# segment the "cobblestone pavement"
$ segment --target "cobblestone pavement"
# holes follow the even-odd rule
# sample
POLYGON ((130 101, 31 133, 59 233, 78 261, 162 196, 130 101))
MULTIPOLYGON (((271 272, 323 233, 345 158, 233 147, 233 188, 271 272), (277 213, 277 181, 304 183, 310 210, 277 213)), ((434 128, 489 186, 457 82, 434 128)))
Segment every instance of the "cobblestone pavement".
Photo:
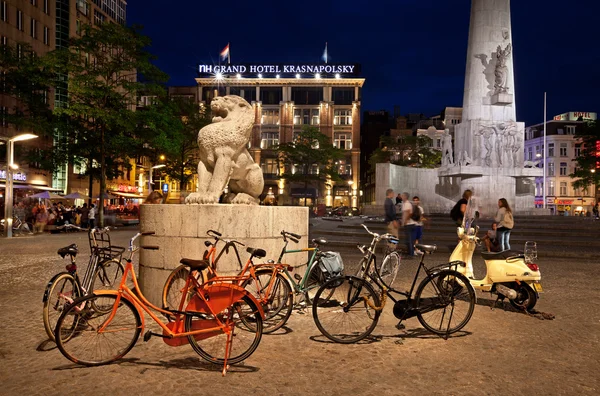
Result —
MULTIPOLYGON (((277 395, 379 395, 440 394, 449 395, 514 394, 598 394, 600 390, 600 266, 596 260, 557 260, 540 262, 544 291, 536 309, 556 315, 556 320, 540 320, 506 308, 490 310, 491 297, 480 294, 473 318, 463 332, 446 341, 424 331, 416 319, 407 320, 405 330, 397 330, 389 303, 371 339, 359 344, 341 345, 328 342, 318 331, 310 314, 294 312, 286 329, 275 335, 265 335, 257 351, 241 365, 233 367, 224 379, 218 368, 205 363, 187 346, 171 348, 155 337, 145 344, 141 339, 134 349, 118 363, 95 368, 79 367, 67 361, 46 337, 42 321, 42 297, 45 285, 53 274, 63 269, 65 262, 55 254, 58 248, 74 241, 82 247, 81 263, 87 262, 87 238, 84 233, 0 239, 0 395, 132 395, 169 393, 215 395, 223 393, 277 395)), ((113 231, 115 242, 123 247, 135 229, 113 231)), ((416 268, 416 261, 403 262, 400 278, 406 281, 416 268)), ((358 256, 345 254, 344 259, 350 271, 358 256)), ((432 256, 430 262, 442 262, 448 258, 440 254, 432 256)))

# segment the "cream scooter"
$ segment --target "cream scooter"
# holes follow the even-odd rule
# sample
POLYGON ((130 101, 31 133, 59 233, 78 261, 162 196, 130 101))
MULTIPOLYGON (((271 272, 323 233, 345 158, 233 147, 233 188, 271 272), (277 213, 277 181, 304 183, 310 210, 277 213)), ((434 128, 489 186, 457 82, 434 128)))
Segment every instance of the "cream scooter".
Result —
POLYGON ((468 233, 463 226, 457 228, 459 242, 450 257, 450 266, 467 276, 471 281, 472 286, 476 289, 498 295, 498 301, 506 297, 515 308, 528 311, 532 310, 536 303, 542 288, 540 283, 541 275, 538 265, 527 262, 524 254, 510 251, 496 252, 481 252, 486 264, 486 275, 481 279, 474 279, 473 272, 472 258, 479 239, 476 235, 478 228, 472 228, 468 226, 471 222, 467 222, 468 233))

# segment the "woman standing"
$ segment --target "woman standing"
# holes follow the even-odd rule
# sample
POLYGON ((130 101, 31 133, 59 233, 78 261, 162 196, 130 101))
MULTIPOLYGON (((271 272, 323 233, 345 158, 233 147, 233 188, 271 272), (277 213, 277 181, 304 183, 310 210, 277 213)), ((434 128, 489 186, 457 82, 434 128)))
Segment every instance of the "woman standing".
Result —
POLYGON ((495 221, 498 225, 496 230, 497 236, 500 246, 501 251, 507 250, 511 249, 509 241, 510 237, 510 233, 514 226, 514 221, 512 211, 506 199, 502 197, 498 202, 499 208, 495 217, 495 221))

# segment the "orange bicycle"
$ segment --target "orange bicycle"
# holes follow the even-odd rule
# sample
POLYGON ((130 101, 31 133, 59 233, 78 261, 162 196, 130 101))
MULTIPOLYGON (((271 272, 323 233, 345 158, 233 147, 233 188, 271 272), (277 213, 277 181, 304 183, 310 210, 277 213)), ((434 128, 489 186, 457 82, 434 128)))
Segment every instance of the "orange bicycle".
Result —
MULTIPOLYGON (((75 363, 90 366, 95 366, 110 363, 126 355, 134 346, 145 326, 144 311, 163 329, 162 334, 146 332, 143 341, 148 341, 153 336, 160 336, 167 345, 178 346, 189 343, 200 356, 211 363, 223 365, 224 376, 229 364, 239 363, 249 357, 259 345, 262 335, 264 313, 258 301, 247 291, 236 284, 241 277, 216 278, 201 285, 191 274, 186 280, 178 310, 167 310, 156 307, 145 298, 139 288, 132 262, 133 253, 138 249, 133 242, 142 234, 138 234, 130 240, 129 249, 130 253, 118 290, 102 290, 76 300, 65 309, 57 321, 55 336, 58 348, 65 357, 75 363), (167 323, 162 322, 152 311, 160 312, 170 318, 167 323), (129 276, 133 282, 134 291, 127 286, 129 276), (187 290, 196 290, 189 299, 187 290)), ((205 260, 182 259, 181 263, 193 271, 201 271, 208 266, 205 260)), ((156 250, 157 246, 141 246, 145 249, 156 250)))
MULTIPOLYGON (((192 275, 199 283, 212 282, 216 280, 225 280, 234 282, 250 292, 260 302, 264 312, 263 333, 267 334, 275 331, 282 327, 290 317, 293 306, 293 294, 290 284, 283 275, 284 269, 290 271, 294 268, 284 264, 265 263, 261 264, 253 264, 253 258, 265 258, 266 252, 262 249, 245 248, 251 255, 243 266, 237 247, 246 245, 238 241, 224 239, 220 233, 211 229, 207 233, 215 242, 205 241, 205 245, 208 249, 204 255, 206 267, 205 273, 198 271, 192 271, 192 275), (236 277, 223 277, 218 275, 216 271, 217 264, 222 255, 228 253, 229 249, 233 249, 241 270, 236 277), (225 244, 217 255, 217 244, 221 241, 225 244)), ((175 306, 184 300, 189 300, 194 292, 191 288, 187 290, 187 297, 183 297, 187 278, 191 275, 188 266, 182 265, 173 270, 167 279, 163 289, 163 308, 168 309, 175 306)))

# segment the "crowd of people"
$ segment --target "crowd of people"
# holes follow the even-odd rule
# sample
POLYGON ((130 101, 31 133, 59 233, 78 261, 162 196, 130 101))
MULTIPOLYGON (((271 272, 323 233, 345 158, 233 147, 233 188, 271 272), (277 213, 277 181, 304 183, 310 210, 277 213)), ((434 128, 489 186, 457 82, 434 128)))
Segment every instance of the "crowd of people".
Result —
MULTIPOLYGON (((421 206, 420 197, 414 196, 411 201, 409 194, 405 192, 397 195, 394 200, 394 190, 389 188, 386 192, 386 199, 384 205, 387 232, 399 238, 400 229, 404 230, 404 239, 409 257, 414 257, 422 253, 415 246, 423 239, 423 222, 426 221, 424 208, 421 206)), ((499 198, 498 203, 498 208, 491 227, 482 238, 488 252, 497 252, 511 249, 510 242, 510 235, 515 223, 511 207, 505 198, 499 198)), ((456 202, 449 215, 458 227, 464 226, 464 219, 473 194, 471 190, 465 190, 461 198, 456 202)), ((477 212, 468 214, 475 219, 479 217, 477 212)), ((475 225, 470 223, 469 227, 475 225)))

